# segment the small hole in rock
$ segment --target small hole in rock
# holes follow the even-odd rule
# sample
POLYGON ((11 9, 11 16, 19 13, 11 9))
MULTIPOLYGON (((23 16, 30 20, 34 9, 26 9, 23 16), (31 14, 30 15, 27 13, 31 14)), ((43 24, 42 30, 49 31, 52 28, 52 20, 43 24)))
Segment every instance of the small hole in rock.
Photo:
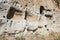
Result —
POLYGON ((22 5, 21 6, 22 8, 22 5))
POLYGON ((12 19, 11 22, 13 22, 12 19))
POLYGON ((7 1, 4 1, 4 3, 7 3, 7 1))
POLYGON ((29 1, 29 3, 30 3, 30 2, 29 1))
POLYGON ((52 22, 55 23, 55 21, 52 22))
POLYGON ((49 29, 46 30, 49 31, 49 29))
POLYGON ((24 5, 27 6, 27 5, 28 4, 24 5))
POLYGON ((7 21, 8 23, 8 20, 7 21))
POLYGON ((5 16, 2 17, 5 18, 5 16))
POLYGON ((9 36, 12 34, 8 33, 9 36))
POLYGON ((47 27, 47 25, 44 26, 47 27))

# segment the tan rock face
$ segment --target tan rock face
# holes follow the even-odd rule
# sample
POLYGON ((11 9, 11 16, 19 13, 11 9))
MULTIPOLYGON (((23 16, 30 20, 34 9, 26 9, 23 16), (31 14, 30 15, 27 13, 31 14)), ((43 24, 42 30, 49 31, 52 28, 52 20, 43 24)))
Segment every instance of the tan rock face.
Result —
MULTIPOLYGON (((14 38, 17 36, 19 36, 21 33, 24 37, 25 36, 27 37, 31 35, 29 34, 31 31, 34 37, 37 32, 39 35, 47 35, 53 31, 54 32, 60 32, 60 10, 56 5, 54 0, 1 0, 0 3, 0 35, 4 33, 15 36, 14 38), (58 30, 57 31, 57 29, 58 29, 58 30)), ((38 40, 36 36, 33 40, 35 40, 36 37, 36 40, 38 40)), ((25 39, 28 40, 28 38, 25 39)), ((11 39, 12 40, 13 40, 13 38, 11 39)), ((59 3, 58 5, 60 5, 59 3)), ((44 40, 43 38, 42 40, 44 40)), ((39 39, 39 36, 38 37, 39 39)), ((14 40, 15 40, 16 39, 14 39, 14 40)), ((32 39, 31 38, 31 40, 32 40, 32 39)))
POLYGON ((60 0, 54 0, 57 7, 60 9, 60 0))

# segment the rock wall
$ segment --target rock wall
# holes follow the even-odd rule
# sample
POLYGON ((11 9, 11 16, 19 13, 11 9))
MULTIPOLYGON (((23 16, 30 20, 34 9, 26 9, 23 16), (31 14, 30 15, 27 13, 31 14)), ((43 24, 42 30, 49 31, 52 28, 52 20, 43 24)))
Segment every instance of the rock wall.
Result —
MULTIPOLYGON (((53 31, 54 32, 60 32, 60 8, 59 10, 58 5, 57 7, 54 0, 1 0, 0 3, 0 35, 4 33, 7 34, 15 36, 15 37, 20 35, 22 32, 25 37, 29 32, 32 32, 33 34, 38 33, 42 35, 47 35, 53 31), (58 29, 58 30, 57 31, 57 29, 58 29)), ((9 40, 14 40, 12 39, 13 37, 9 40)), ((59 3, 59 5, 60 5, 60 4, 59 3)))

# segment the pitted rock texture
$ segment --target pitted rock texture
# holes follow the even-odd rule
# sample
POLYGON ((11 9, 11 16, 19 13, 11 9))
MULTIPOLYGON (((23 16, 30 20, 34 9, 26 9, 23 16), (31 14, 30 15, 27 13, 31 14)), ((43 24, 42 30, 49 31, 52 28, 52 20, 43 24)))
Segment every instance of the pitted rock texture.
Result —
MULTIPOLYGON (((25 36, 30 32, 34 33, 32 34, 38 33, 42 35, 47 35, 53 31, 54 32, 60 32, 60 10, 58 6, 56 5, 54 0, 1 0, 0 3, 0 35, 4 33, 10 35, 15 36, 15 37, 20 35, 22 32, 24 37, 25 36)), ((12 39, 9 40, 13 40, 13 36, 12 39)), ((60 2, 59 1, 59 3, 60 3, 60 2)), ((59 4, 58 3, 58 5, 59 5, 59 4)), ((15 40, 15 39, 14 38, 14 40, 15 40)))

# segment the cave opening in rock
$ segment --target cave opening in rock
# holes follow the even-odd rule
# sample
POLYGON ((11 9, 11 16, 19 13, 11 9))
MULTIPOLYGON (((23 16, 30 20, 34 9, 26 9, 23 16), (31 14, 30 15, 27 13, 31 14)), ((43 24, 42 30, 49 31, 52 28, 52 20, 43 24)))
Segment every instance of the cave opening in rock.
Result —
POLYGON ((13 18, 15 11, 16 10, 12 7, 10 7, 10 8, 7 15, 7 19, 9 19, 13 18))
POLYGON ((45 10, 44 6, 40 6, 40 14, 42 14, 43 10, 45 10))

